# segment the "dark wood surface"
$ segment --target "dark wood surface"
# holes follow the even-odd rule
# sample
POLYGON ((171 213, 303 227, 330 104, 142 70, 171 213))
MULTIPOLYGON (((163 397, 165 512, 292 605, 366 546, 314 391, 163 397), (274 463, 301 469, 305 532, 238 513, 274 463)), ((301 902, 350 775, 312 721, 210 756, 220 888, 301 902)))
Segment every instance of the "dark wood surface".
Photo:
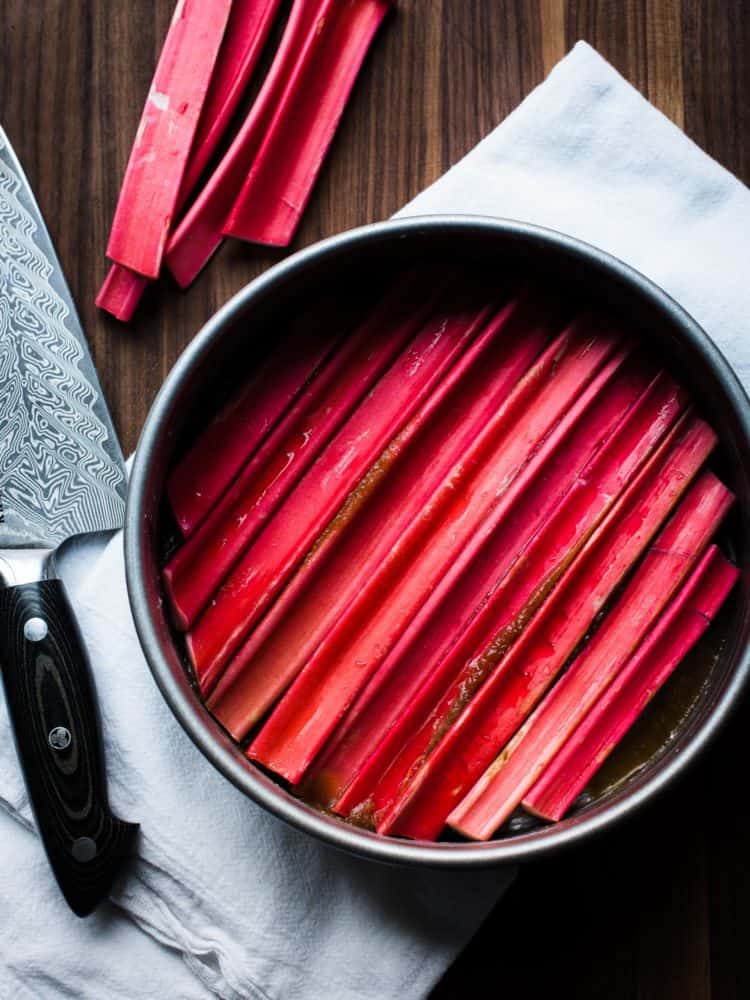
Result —
MULTIPOLYGON (((750 3, 740 0, 401 0, 399 14, 389 22, 363 72, 294 246, 299 247, 340 230, 388 216, 460 157, 527 94, 578 38, 585 38, 705 149, 748 184, 750 180, 750 3)), ((750 930, 750 812, 745 795, 749 710, 743 710, 704 762, 680 786, 628 825, 584 848, 527 869, 434 994, 441 1000, 479 995, 665 1000, 744 1000, 750 996, 750 965, 747 941, 750 930)), ((92 300, 105 271, 103 252, 124 166, 174 0, 0 0, 0 118, 26 168, 48 222, 79 309, 125 450, 133 449, 150 402, 182 348, 217 306, 276 259, 276 255, 237 245, 226 247, 186 295, 166 282, 146 298, 134 324, 125 328, 97 313, 92 300)))

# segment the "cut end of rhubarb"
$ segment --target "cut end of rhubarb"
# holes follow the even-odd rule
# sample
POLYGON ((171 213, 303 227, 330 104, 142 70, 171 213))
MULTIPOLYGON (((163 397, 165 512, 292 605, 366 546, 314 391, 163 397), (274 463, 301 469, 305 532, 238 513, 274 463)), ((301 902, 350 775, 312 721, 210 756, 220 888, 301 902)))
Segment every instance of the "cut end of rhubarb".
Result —
POLYGON ((112 264, 95 300, 96 307, 108 312, 117 319, 123 322, 129 322, 132 318, 139 301, 149 282, 147 278, 128 269, 118 264, 112 264))

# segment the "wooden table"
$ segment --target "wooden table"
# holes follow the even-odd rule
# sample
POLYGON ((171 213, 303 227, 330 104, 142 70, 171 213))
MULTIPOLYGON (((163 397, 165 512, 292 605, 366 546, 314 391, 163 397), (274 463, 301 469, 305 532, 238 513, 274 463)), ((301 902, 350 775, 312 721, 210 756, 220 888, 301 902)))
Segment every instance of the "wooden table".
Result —
MULTIPOLYGON (((578 38, 585 38, 706 150, 747 183, 750 178, 750 9, 747 0, 401 0, 401 11, 389 23, 363 73, 295 243, 297 248, 340 230, 387 217, 466 152, 535 86, 578 38)), ((622 829, 586 847, 527 869, 434 994, 441 1000, 479 995, 664 1000, 742 1000, 750 996, 747 934, 750 930, 750 807, 746 798, 749 710, 742 711, 704 762, 680 786, 622 829)), ((0 118, 26 168, 62 258, 126 452, 134 447, 147 409, 174 360, 198 328, 231 294, 279 258, 238 244, 225 248, 186 295, 166 282, 147 297, 133 325, 124 327, 98 313, 92 301, 105 272, 104 249, 122 173, 174 0, 1 0, 0 118)))

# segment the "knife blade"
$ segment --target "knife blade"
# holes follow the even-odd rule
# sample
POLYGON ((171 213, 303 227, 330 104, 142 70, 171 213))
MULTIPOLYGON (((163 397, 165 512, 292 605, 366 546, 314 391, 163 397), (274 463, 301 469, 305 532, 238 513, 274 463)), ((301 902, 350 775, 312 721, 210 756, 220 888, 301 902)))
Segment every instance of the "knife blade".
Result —
POLYGON ((127 480, 121 450, 66 281, 32 191, 4 131, 0 127, 0 664, 14 738, 37 826, 58 884, 73 911, 83 917, 105 898, 139 828, 114 816, 109 808, 94 687, 81 637, 61 581, 56 577, 55 552, 72 537, 123 526, 127 480))

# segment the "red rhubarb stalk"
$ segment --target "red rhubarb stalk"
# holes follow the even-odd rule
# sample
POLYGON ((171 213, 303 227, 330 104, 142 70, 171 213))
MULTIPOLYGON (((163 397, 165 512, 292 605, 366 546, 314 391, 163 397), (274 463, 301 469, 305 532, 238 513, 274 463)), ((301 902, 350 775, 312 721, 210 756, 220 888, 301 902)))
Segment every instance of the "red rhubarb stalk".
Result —
POLYGON ((180 209, 194 189, 226 130, 257 65, 280 5, 280 0, 232 0, 231 14, 199 123, 182 183, 178 202, 180 209))
MULTIPOLYGON (((310 465, 426 319, 432 303, 428 298, 413 301, 406 297, 402 284, 349 336, 276 425, 212 511, 164 568, 164 578, 177 623, 183 629, 190 627, 229 571, 310 465)), ((244 395, 257 424, 260 413, 253 408, 257 385, 244 395)), ((273 387, 274 377, 266 372, 259 380, 261 386, 273 387)), ((217 429, 217 440, 206 444, 221 447, 221 428, 217 429)), ((200 463, 210 461, 210 451, 205 451, 200 463)), ((235 435, 237 445, 245 445, 243 439, 235 435)))
POLYGON ((354 710, 318 770, 327 803, 337 799, 336 811, 346 815, 368 800, 381 808, 392 799, 405 776, 422 756, 447 716, 454 712, 456 699, 481 683, 481 665, 471 659, 472 651, 485 648, 503 625, 510 627, 532 601, 539 601, 636 470, 676 418, 682 404, 679 388, 662 373, 648 385, 642 362, 627 365, 613 382, 597 378, 588 390, 604 390, 591 401, 584 393, 518 480, 518 499, 505 516, 503 511, 489 539, 474 539, 423 607, 376 676, 362 706, 354 710))
POLYGON ((282 506, 243 555, 187 637, 187 647, 200 681, 209 672, 217 678, 243 639, 282 589, 309 548, 389 441, 399 432, 487 321, 487 308, 477 311, 439 313, 430 319, 363 401, 308 470, 282 506))
POLYGON ((717 547, 711 546, 653 630, 612 684, 564 744, 523 799, 523 807, 540 817, 555 821, 560 819, 676 668, 698 641, 716 615, 739 575, 739 569, 725 559, 717 547))
POLYGON ((267 130, 265 137, 242 188, 223 227, 223 234, 266 245, 285 246, 291 242, 337 128, 360 68, 378 29, 394 0, 329 0, 321 10, 317 30, 309 36, 267 130))
POLYGON ((229 666, 208 704, 212 712, 236 739, 242 739, 286 688, 415 515, 422 510, 451 467, 531 365, 553 331, 552 320, 536 307, 537 297, 533 291, 515 298, 497 314, 375 465, 377 469, 388 470, 388 480, 375 492, 355 521, 339 519, 294 578, 281 597, 229 666))
POLYGON ((507 819, 558 751, 613 681, 637 647, 641 643, 705 549, 733 500, 732 493, 708 471, 688 494, 646 555, 634 576, 589 642, 508 745, 449 816, 448 823, 468 837, 485 840, 507 819))
POLYGON ((167 265, 180 286, 187 288, 223 241, 222 227, 262 142, 274 113, 291 77, 307 38, 314 31, 326 0, 295 0, 283 36, 269 72, 240 130, 221 161, 171 237, 166 256, 167 265))
POLYGON ((128 322, 132 317, 142 295, 149 283, 149 279, 118 264, 112 264, 98 293, 95 302, 97 307, 106 311, 122 322, 128 322))
MULTIPOLYGON (((251 745, 248 755, 296 784, 352 702, 446 570, 477 531, 484 531, 483 522, 534 450, 571 405, 615 348, 616 337, 606 334, 594 336, 588 323, 573 324, 548 350, 529 375, 535 375, 547 359, 555 358, 544 379, 534 378, 537 391, 515 420, 508 420, 507 412, 518 408, 513 393, 445 479, 444 486, 393 546, 285 695, 251 745)), ((518 387, 517 394, 527 390, 529 376, 518 387)))
POLYGON ((518 728, 555 677, 620 581, 642 552, 699 469, 715 444, 715 434, 704 422, 686 415, 676 426, 601 523, 563 575, 555 590, 445 734, 436 734, 437 744, 419 769, 409 779, 378 825, 378 831, 414 837, 434 838, 441 830, 446 818, 518 728))
MULTIPOLYGON (((200 178, 227 127, 256 66, 281 0, 233 0, 229 19, 191 149, 174 211, 175 216, 179 214, 200 178)), ((113 264, 97 296, 96 305, 124 322, 130 321, 149 280, 117 264, 113 264)))
POLYGON ((273 429, 288 408, 324 361, 334 343, 334 335, 315 330, 311 332, 294 333, 261 364, 245 385, 206 427, 186 454, 176 466, 168 478, 167 491, 174 515, 183 534, 190 537, 228 488, 242 468, 273 429))
POLYGON ((107 246, 107 256, 114 261, 149 278, 158 278, 165 246, 175 214, 181 183, 229 15, 232 0, 178 0, 142 115, 124 178, 107 246))

